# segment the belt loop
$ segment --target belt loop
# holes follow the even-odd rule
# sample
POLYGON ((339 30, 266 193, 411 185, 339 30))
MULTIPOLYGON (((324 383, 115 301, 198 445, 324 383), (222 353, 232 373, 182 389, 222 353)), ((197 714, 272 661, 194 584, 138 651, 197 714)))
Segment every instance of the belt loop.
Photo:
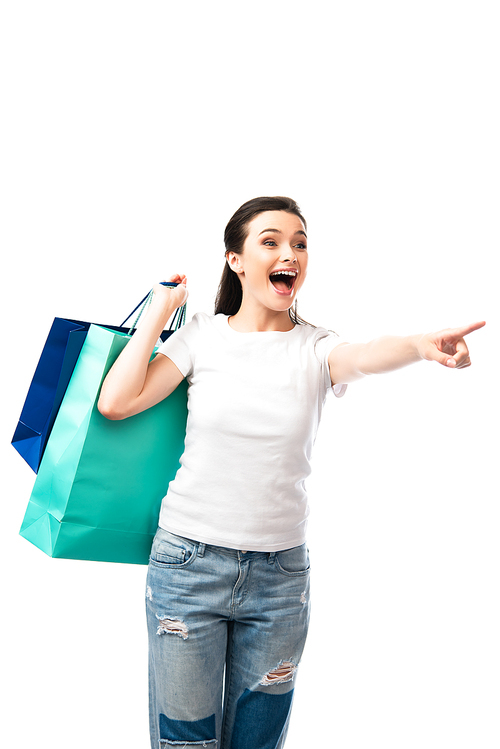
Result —
POLYGON ((203 558, 205 553, 206 544, 204 543, 199 543, 198 548, 198 556, 201 558, 203 558))
POLYGON ((273 564, 275 559, 276 553, 277 552, 270 552, 268 556, 268 564, 273 564))

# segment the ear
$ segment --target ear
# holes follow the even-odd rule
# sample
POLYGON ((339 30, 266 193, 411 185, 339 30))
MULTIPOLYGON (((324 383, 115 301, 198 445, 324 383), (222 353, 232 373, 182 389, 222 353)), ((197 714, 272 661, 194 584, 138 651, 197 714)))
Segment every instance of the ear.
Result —
POLYGON ((241 255, 230 251, 226 255, 226 259, 229 266, 233 271, 239 274, 243 273, 243 268, 241 262, 241 255))

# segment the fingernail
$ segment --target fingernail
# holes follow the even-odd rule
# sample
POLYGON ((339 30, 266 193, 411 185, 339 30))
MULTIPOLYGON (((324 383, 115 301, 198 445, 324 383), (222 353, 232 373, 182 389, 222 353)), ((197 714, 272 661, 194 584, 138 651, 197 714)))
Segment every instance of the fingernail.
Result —
POLYGON ((455 367, 456 362, 455 361, 454 359, 449 359, 447 362, 447 366, 451 367, 455 367))

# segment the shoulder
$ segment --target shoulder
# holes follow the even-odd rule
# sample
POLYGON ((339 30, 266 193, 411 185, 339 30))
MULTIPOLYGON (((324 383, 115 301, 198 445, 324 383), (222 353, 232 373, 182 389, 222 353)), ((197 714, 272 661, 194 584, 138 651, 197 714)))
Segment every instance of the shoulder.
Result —
POLYGON ((214 316, 201 312, 194 314, 191 320, 170 335, 164 343, 159 346, 157 353, 162 354, 171 359, 185 377, 189 376, 192 372, 200 350, 205 350, 212 345, 213 337, 214 316))
POLYGON ((206 342, 209 346, 213 340, 220 335, 223 330, 224 321, 219 318, 226 317, 219 315, 215 316, 202 312, 198 312, 193 315, 191 320, 172 334, 163 345, 164 350, 179 346, 186 346, 194 350, 198 349, 206 342))
POLYGON ((329 359, 330 355, 334 349, 343 344, 348 343, 345 339, 341 337, 335 332, 322 327, 314 327, 310 325, 299 325, 300 330, 299 335, 303 342, 300 347, 306 348, 310 357, 325 373, 325 378, 327 375, 327 383, 330 383, 329 364, 329 359))
POLYGON ((175 337, 179 337, 188 338, 194 335, 197 335, 201 332, 205 333, 214 326, 215 316, 202 312, 195 313, 190 321, 176 331, 175 337))
POLYGON ((214 315, 210 315, 206 313, 202 312, 198 312, 193 315, 192 319, 189 324, 191 324, 195 327, 202 329, 215 328, 213 329, 220 328, 226 322, 227 316, 222 314, 214 315))
POLYGON ((296 325, 297 338, 305 345, 311 346, 316 352, 320 350, 327 354, 344 340, 335 332, 322 327, 317 327, 307 324, 305 325, 296 325))
POLYGON ((210 323, 210 322, 213 317, 203 312, 196 312, 193 316, 189 324, 194 326, 201 327, 205 326, 210 323))
POLYGON ((209 323, 210 316, 204 313, 196 313, 191 320, 177 330, 169 334, 166 340, 162 343, 158 349, 158 353, 164 354, 172 358, 176 352, 183 352, 197 346, 196 343, 202 335, 203 336, 209 323))

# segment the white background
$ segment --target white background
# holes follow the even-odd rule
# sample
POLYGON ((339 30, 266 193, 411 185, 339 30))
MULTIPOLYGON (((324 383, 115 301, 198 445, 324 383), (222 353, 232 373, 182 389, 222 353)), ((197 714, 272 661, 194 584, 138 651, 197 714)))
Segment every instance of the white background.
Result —
POLYGON ((343 400, 330 399, 319 434, 309 486, 312 509, 309 537, 313 567, 313 620, 298 686, 287 749, 316 745, 341 749, 499 749, 499 560, 498 419, 499 83, 498 4, 481 0, 299 2, 166 2, 17 0, 3 5, 0 22, 2 193, 3 412, 2 417, 2 681, 7 687, 0 736, 14 747, 147 749, 147 670, 143 567, 50 559, 17 535, 35 477, 9 443, 53 316, 118 324, 154 283, 174 272, 187 272, 190 282, 189 317, 200 309, 210 313, 223 263, 223 229, 241 203, 259 195, 289 195, 297 200, 309 223, 310 273, 299 303, 303 316, 357 342, 390 333, 402 335, 487 319, 487 327, 469 337, 473 367, 455 372, 427 363, 351 385, 343 400))

